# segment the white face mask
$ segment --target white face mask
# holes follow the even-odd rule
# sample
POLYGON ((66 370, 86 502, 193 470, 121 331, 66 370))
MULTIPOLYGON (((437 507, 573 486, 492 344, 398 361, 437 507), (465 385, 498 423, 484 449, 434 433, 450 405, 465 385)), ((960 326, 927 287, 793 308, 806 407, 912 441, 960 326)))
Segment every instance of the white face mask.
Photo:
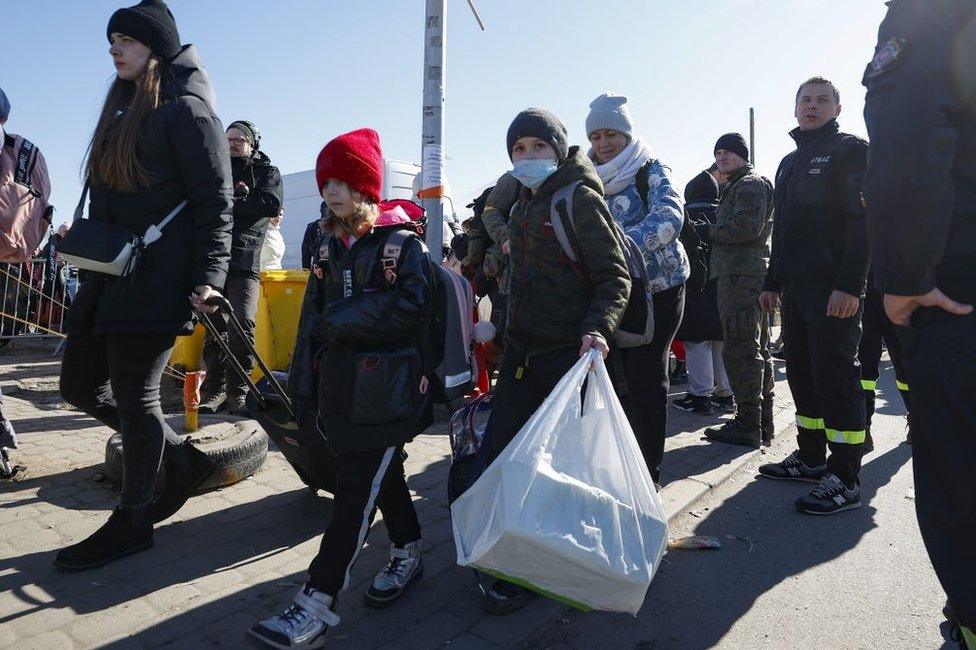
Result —
POLYGON ((514 163, 514 168, 511 174, 524 186, 531 189, 536 189, 549 177, 556 171, 558 166, 556 160, 548 158, 546 159, 526 159, 520 160, 514 163))

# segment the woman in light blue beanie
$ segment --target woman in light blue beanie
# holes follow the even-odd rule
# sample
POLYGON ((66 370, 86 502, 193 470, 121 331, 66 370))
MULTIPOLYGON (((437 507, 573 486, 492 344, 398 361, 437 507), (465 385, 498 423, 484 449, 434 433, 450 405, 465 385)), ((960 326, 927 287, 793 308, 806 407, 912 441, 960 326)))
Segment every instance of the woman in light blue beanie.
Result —
POLYGON ((629 391, 621 400, 655 483, 659 482, 667 423, 669 379, 668 370, 669 351, 683 315, 686 283, 690 275, 689 261, 679 238, 684 219, 682 199, 671 181, 670 172, 634 132, 633 121, 625 96, 607 92, 592 101, 585 125, 591 147, 589 154, 604 185, 604 194, 614 220, 641 246, 647 265, 649 289, 652 293, 655 323, 654 339, 648 345, 621 350, 629 391))

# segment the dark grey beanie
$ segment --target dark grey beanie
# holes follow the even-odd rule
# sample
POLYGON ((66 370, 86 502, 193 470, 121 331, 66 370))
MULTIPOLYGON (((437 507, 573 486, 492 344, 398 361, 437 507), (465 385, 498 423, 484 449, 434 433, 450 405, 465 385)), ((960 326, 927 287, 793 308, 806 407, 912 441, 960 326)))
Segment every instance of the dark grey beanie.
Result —
POLYGON ((252 146, 257 151, 259 144, 259 136, 256 128, 252 123, 245 120, 236 120, 227 127, 228 132, 231 128, 235 128, 239 130, 249 139, 252 146))
POLYGON ((536 137, 548 143, 555 150, 558 162, 564 161, 568 156, 568 135, 566 127, 557 116, 547 110, 538 108, 529 108, 517 114, 509 128, 507 134, 507 140, 508 156, 512 159, 512 148, 518 139, 524 137, 536 137))
POLYGON ((735 153, 748 162, 750 160, 748 147, 744 138, 740 133, 728 133, 721 136, 716 143, 712 153, 722 149, 735 153))
POLYGON ((173 59, 181 50, 180 38, 173 14, 163 0, 144 0, 137 5, 127 8, 120 9, 113 14, 108 24, 107 35, 111 42, 111 34, 117 32, 130 37, 149 47, 153 53, 165 61, 173 59))

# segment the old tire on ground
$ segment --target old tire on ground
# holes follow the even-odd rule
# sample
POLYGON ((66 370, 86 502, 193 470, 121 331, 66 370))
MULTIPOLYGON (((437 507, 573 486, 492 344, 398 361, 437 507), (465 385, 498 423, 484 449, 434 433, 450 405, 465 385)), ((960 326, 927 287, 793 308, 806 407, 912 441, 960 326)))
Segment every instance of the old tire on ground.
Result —
MULTIPOLYGON (((199 415, 199 430, 188 436, 196 447, 207 454, 217 465, 217 471, 197 492, 202 492, 236 483, 255 473, 264 463, 268 450, 268 438, 256 421, 247 418, 222 415, 199 415)), ((106 445, 104 472, 107 479, 119 487, 122 482, 122 444, 121 435, 117 433, 110 437, 106 445)), ((166 420, 170 427, 180 435, 183 431, 183 415, 167 415, 166 420)), ((165 482, 165 472, 161 466, 157 482, 157 491, 165 482)))

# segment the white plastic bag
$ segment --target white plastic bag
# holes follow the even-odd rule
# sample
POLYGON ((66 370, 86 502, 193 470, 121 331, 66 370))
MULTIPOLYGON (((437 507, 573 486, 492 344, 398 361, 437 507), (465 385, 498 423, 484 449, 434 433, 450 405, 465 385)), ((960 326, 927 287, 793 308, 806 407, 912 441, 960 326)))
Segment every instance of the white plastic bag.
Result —
POLYGON ((667 520, 644 459, 599 354, 593 351, 577 362, 492 465, 451 507, 459 565, 474 567, 539 591, 578 608, 637 613, 667 546, 667 520), (586 398, 581 416, 581 388, 588 375, 586 398))

